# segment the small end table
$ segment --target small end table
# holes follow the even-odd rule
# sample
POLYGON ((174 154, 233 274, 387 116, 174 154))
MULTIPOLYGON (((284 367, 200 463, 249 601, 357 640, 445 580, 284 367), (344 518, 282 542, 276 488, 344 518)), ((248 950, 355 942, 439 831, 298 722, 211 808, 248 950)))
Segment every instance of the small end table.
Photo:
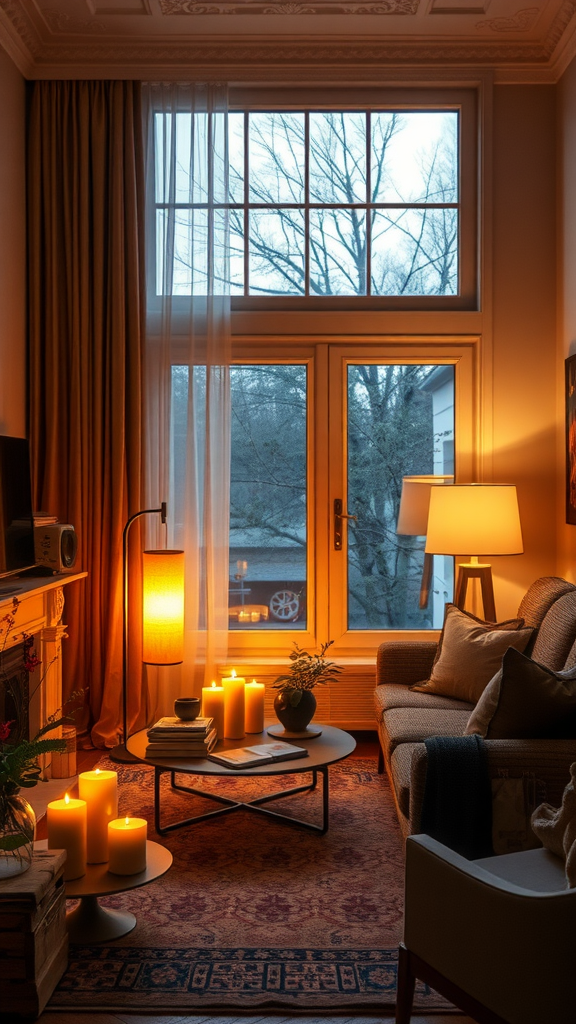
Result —
MULTIPOLYGON (((80 899, 78 907, 67 912, 66 919, 70 943, 89 944, 113 940, 129 933, 136 925, 136 916, 131 913, 102 907, 98 901, 100 897, 131 890, 149 883, 167 872, 173 861, 172 854, 164 847, 148 839, 147 844, 147 865, 145 871, 132 875, 117 875, 109 872, 107 863, 99 864, 87 864, 86 874, 80 878, 65 882, 66 899, 80 899)), ((35 842, 35 850, 47 849, 47 840, 35 842)))

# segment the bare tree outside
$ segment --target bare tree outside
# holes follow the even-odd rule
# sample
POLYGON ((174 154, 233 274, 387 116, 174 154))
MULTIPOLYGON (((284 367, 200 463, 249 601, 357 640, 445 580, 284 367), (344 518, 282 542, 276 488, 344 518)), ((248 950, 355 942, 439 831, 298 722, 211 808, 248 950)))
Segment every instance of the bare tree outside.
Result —
MULTIPOLYGON (((157 231, 171 215, 176 219, 173 294, 206 293, 210 249, 217 268, 230 266, 230 279, 219 282, 234 295, 285 296, 434 296, 458 294, 458 115, 455 111, 275 112, 228 115, 229 174, 216 167, 211 196, 208 173, 190 182, 186 154, 191 146, 207 149, 207 116, 163 124, 163 132, 174 131, 180 160, 173 205, 157 193, 157 231)), ((437 427, 432 388, 433 365, 350 365, 347 384, 347 452, 348 506, 359 518, 348 531, 348 623, 352 629, 431 628, 430 614, 417 608, 423 554, 421 541, 395 535, 403 475, 443 472, 442 452, 453 449, 453 418, 448 430, 437 427)), ((307 380, 303 365, 236 366, 232 371, 231 602, 262 598, 264 582, 276 585, 287 595, 285 625, 306 626, 307 494, 307 380)), ((174 403, 187 401, 188 378, 182 367, 174 379, 174 403)))

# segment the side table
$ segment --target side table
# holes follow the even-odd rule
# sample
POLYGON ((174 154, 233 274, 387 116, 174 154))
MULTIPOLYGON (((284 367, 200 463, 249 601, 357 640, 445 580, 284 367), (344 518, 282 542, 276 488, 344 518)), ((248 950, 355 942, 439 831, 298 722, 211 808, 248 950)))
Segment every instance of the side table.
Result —
MULTIPOLYGON (((108 941, 118 938, 132 931, 136 924, 135 914, 102 907, 99 903, 99 897, 127 891, 143 886, 165 874, 172 865, 173 855, 164 847, 148 839, 147 844, 147 865, 145 871, 132 875, 118 875, 108 872, 108 864, 88 864, 86 873, 83 877, 65 882, 66 899, 80 899, 79 905, 72 911, 67 912, 66 919, 70 942, 78 944, 89 944, 108 941)), ((47 840, 35 842, 35 850, 47 850, 47 840)))

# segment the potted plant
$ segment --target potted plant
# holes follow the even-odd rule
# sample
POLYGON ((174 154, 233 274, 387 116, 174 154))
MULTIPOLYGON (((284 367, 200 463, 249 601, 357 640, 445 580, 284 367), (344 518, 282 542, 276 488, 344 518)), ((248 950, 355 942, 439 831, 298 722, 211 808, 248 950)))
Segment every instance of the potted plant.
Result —
POLYGON ((300 648, 296 641, 293 645, 294 649, 290 656, 291 665, 288 672, 278 677, 272 686, 279 691, 275 696, 274 705, 275 712, 286 732, 297 733, 305 731, 316 710, 316 699, 312 691, 316 685, 325 684, 336 681, 338 674, 342 671, 341 667, 325 659, 325 653, 334 641, 330 640, 322 644, 319 654, 312 654, 300 648))

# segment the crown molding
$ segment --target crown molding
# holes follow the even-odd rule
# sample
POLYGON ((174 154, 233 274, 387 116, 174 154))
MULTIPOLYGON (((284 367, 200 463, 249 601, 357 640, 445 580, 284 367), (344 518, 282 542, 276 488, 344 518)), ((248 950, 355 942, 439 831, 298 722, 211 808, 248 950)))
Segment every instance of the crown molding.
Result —
POLYGON ((284 35, 250 36, 227 35, 159 37, 153 41, 108 39, 94 35, 88 40, 50 37, 46 42, 18 0, 0 0, 0 43, 26 79, 183 79, 226 80, 241 83, 270 81, 271 74, 277 82, 339 80, 348 72, 359 82, 386 82, 397 73, 413 78, 444 78, 454 73, 468 79, 473 72, 491 71, 497 84, 552 84, 558 81, 576 54, 576 0, 564 0, 544 41, 539 44, 508 40, 481 39, 455 41, 449 38, 417 39, 351 35, 345 40, 332 34, 316 38, 284 35))

